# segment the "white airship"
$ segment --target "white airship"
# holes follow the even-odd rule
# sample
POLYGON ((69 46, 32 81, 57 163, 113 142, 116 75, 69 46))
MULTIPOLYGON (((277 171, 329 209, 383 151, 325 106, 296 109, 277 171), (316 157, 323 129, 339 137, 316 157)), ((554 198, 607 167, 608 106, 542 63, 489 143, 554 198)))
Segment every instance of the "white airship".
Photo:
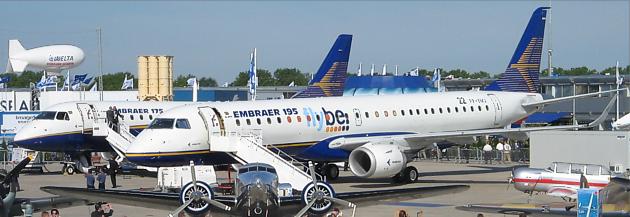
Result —
POLYGON ((18 40, 9 40, 9 58, 6 71, 7 73, 12 72, 23 72, 27 66, 43 69, 47 72, 60 72, 60 71, 76 67, 83 62, 85 56, 83 50, 73 45, 52 45, 39 47, 27 50, 21 44, 18 40))

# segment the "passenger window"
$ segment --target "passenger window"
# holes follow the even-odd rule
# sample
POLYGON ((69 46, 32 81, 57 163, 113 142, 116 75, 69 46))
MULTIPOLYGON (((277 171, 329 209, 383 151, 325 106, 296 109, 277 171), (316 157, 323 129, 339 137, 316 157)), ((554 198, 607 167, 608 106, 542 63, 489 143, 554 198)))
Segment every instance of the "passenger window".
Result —
POLYGON ((451 113, 451 111, 450 107, 447 107, 447 113, 451 113))
POLYGON ((292 121, 290 116, 287 116, 287 122, 289 123, 293 122, 292 121))
POLYGON ((191 128, 189 123, 187 119, 177 119, 175 125, 176 128, 181 129, 189 129, 191 128))
POLYGON ((246 123, 247 125, 251 125, 251 123, 250 119, 246 119, 246 123))
POLYGON ((388 111, 384 111, 384 117, 388 117, 388 111))
POLYGON ((439 113, 442 114, 443 113, 443 109, 441 108, 439 108, 439 113))
POLYGON ((277 123, 279 124, 283 123, 281 121, 281 117, 277 117, 277 123))
POLYGON ((485 105, 487 111, 489 111, 489 106, 487 105, 485 105))
POLYGON ((405 115, 405 111, 403 110, 401 110, 401 115, 404 116, 405 115))
POLYGON ((369 112, 365 112, 365 117, 368 118, 369 118, 369 112))
POLYGON ((467 107, 463 106, 462 107, 463 112, 466 112, 466 108, 467 107))
POLYGON ((134 120, 134 116, 132 115, 130 115, 130 120, 134 120))
POLYGON ((424 112, 426 114, 428 114, 428 111, 425 107, 424 112))
POLYGON ((296 116, 297 121, 298 123, 302 121, 302 120, 301 116, 296 116))
POLYGON ((140 120, 143 120, 143 115, 138 116, 140 117, 140 120))
POLYGON ((260 125, 261 125, 261 121, 260 118, 255 119, 257 120, 257 124, 260 125))
POLYGON ((393 110, 392 112, 393 116, 397 116, 397 114, 396 110, 393 110))
POLYGON ((482 111, 482 108, 479 104, 478 109, 478 111, 482 111))
POLYGON ((418 109, 416 109, 416 114, 419 115, 420 115, 420 110, 418 109))
POLYGON ((435 114, 435 112, 434 108, 431 108, 431 114, 435 114))
POLYGON ((359 112, 355 113, 355 118, 358 119, 359 117, 359 113, 357 113, 359 112))
POLYGON ((237 126, 240 126, 240 120, 238 119, 235 120, 237 126))
POLYGON ((309 115, 307 115, 306 118, 308 122, 311 122, 311 116, 309 115))
POLYGON ((470 111, 473 112, 474 112, 474 106, 470 106, 470 111))
POLYGON ((378 111, 375 111, 375 117, 377 117, 378 119, 379 115, 378 111))
POLYGON ((268 117, 267 119, 267 123, 270 124, 272 124, 271 118, 268 117))
POLYGON ((319 121, 320 121, 320 115, 316 115, 316 120, 319 121))
POLYGON ((153 116, 151 115, 149 115, 149 120, 152 120, 153 118, 153 116))
POLYGON ((458 113, 459 112, 458 107, 454 107, 456 113, 458 113))

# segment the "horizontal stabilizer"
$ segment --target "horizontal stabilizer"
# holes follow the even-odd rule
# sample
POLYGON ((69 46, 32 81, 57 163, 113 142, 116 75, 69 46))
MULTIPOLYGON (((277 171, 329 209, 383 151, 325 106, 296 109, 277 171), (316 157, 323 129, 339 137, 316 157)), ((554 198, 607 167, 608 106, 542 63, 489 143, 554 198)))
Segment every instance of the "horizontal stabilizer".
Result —
POLYGON ((20 60, 17 60, 9 59, 9 62, 7 68, 7 73, 20 72, 24 72, 25 68, 28 66, 28 62, 20 60))

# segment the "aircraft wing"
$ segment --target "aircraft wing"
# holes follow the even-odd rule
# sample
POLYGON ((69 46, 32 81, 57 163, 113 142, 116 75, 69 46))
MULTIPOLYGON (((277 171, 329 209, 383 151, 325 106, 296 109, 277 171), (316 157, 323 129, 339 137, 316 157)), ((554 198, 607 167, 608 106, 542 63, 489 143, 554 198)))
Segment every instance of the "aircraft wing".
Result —
MULTIPOLYGON (((99 190, 71 187, 64 187, 47 186, 39 188, 43 191, 60 196, 83 199, 92 202, 109 202, 132 206, 140 206, 148 208, 166 210, 174 210, 180 206, 179 202, 179 194, 175 193, 149 192, 134 190, 99 190)), ((228 196, 219 196, 215 195, 215 200, 232 207, 234 204, 234 197, 228 196)), ((217 209, 212 209, 212 213, 221 213, 221 211, 217 209)))
MULTIPOLYGON (((381 190, 367 191, 349 192, 337 193, 335 198, 337 198, 349 201, 357 205, 358 209, 364 206, 368 206, 393 201, 403 201, 429 197, 447 194, 452 194, 468 190, 470 187, 467 185, 445 185, 443 186, 420 187, 410 188, 389 189, 381 190)), ((283 209, 288 209, 297 208, 296 211, 303 207, 300 195, 297 196, 287 197, 281 197, 280 200, 283 209)))
POLYGON ((375 136, 367 137, 345 138, 339 138, 331 141, 329 147, 332 148, 348 150, 352 150, 366 143, 381 140, 389 140, 404 139, 410 144, 425 144, 449 139, 489 135, 505 135, 509 137, 512 135, 521 135, 529 132, 549 130, 563 130, 587 128, 591 128, 599 125, 604 121, 614 104, 616 97, 612 97, 611 101, 607 105, 601 115, 592 122, 588 124, 581 124, 557 126, 534 127, 520 128, 497 128, 489 129, 469 130, 451 131, 433 132, 413 133, 391 136, 375 136))

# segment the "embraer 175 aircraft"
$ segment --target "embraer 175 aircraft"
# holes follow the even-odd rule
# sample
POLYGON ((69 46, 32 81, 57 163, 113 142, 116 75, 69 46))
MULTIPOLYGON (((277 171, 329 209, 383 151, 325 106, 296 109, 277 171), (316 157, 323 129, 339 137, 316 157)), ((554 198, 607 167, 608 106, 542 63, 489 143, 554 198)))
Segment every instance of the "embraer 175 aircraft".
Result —
MULTIPOLYGON (((139 134, 125 152, 127 159, 140 165, 153 166, 168 166, 185 165, 192 159, 201 164, 221 164, 252 161, 257 153, 239 154, 247 147, 237 147, 234 138, 255 132, 262 140, 262 145, 279 149, 300 159, 321 162, 349 161, 350 168, 356 176, 369 178, 390 177, 399 182, 414 182, 418 177, 417 169, 406 165, 418 151, 429 147, 436 142, 451 141, 455 142, 470 141, 476 135, 521 133, 531 131, 591 127, 599 124, 604 116, 587 125, 581 125, 507 129, 510 124, 542 109, 545 104, 599 94, 603 92, 545 100, 536 92, 540 85, 538 78, 540 58, 543 42, 546 7, 535 10, 507 70, 490 88, 497 88, 504 91, 470 91, 415 94, 388 96, 367 96, 294 99, 270 101, 208 103, 177 107, 162 114, 151 123, 148 129, 139 134)), ((335 179, 338 174, 338 168, 332 164, 321 166, 328 179, 335 179)), ((603 114, 608 114, 610 102, 603 114)))
MULTIPOLYGON (((187 102, 143 102, 85 101, 83 102, 73 102, 61 103, 48 108, 39 115, 30 123, 25 126, 16 134, 14 141, 17 146, 37 151, 56 152, 64 152, 74 161, 79 169, 83 170, 91 164, 89 156, 91 152, 105 152, 109 153, 113 151, 104 137, 92 136, 95 118, 106 118, 97 116, 105 114, 109 107, 115 106, 123 117, 125 123, 134 135, 138 134, 160 113, 173 107, 195 103, 187 102)), ((339 96, 343 95, 343 85, 347 76, 347 66, 351 49, 352 35, 343 34, 338 37, 328 53, 314 78, 305 91, 298 93, 293 97, 298 98, 339 96)), ((74 166, 66 165, 64 170, 70 174, 74 173, 74 166)))

